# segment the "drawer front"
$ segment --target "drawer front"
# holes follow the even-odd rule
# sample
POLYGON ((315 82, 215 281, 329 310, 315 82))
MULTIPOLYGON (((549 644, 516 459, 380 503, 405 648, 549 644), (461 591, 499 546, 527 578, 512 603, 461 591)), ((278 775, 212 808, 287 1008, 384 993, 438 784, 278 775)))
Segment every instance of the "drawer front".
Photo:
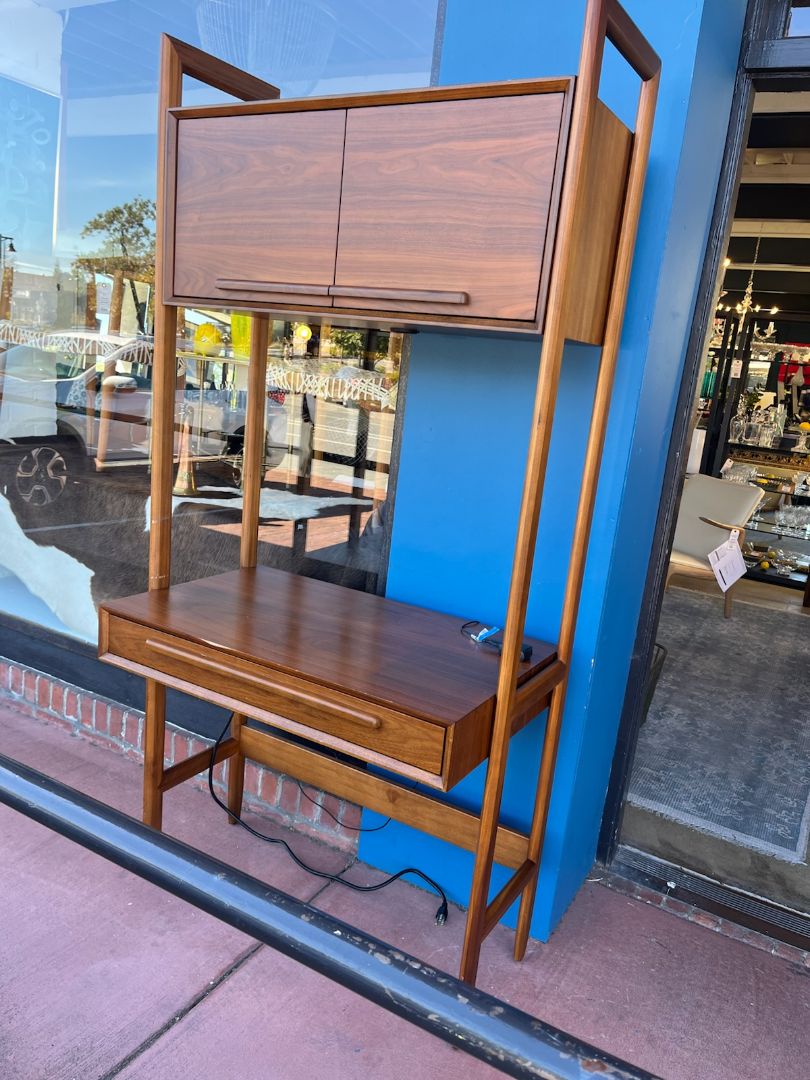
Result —
POLYGON ((188 118, 177 121, 177 181, 174 223, 174 255, 173 290, 175 296, 218 300, 230 305, 246 302, 332 306, 328 290, 333 283, 346 110, 188 118))
POLYGON ((374 309, 488 319, 533 320, 536 314, 562 116, 563 94, 543 94, 354 108, 348 110, 334 299, 338 308, 374 309))
POLYGON ((322 686, 132 622, 108 616, 103 659, 123 658, 131 669, 205 698, 196 688, 211 691, 238 711, 243 705, 246 715, 277 714, 313 730, 313 739, 317 742, 316 730, 434 774, 441 772, 445 733, 443 727, 334 691, 322 686))

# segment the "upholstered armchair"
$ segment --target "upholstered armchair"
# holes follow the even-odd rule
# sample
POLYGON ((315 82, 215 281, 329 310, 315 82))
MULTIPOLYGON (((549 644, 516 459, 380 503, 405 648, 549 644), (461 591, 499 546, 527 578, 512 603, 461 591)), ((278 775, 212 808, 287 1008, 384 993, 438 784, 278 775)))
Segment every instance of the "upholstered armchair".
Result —
MULTIPOLYGON (((708 560, 708 554, 722 543, 732 529, 739 529, 741 546, 744 539, 745 528, 763 497, 763 492, 754 486, 736 483, 700 474, 687 477, 680 505, 666 582, 667 589, 674 576, 687 576, 714 579, 714 574, 708 560)), ((733 585, 725 594, 724 612, 726 619, 731 616, 733 585)))

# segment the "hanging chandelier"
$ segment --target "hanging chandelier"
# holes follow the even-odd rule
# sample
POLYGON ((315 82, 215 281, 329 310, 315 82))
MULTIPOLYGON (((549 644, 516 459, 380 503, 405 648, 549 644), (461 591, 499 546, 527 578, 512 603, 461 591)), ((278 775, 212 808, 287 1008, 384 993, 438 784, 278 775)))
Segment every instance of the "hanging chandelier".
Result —
MULTIPOLYGON (((737 303, 733 309, 737 314, 744 317, 750 312, 757 314, 763 312, 772 315, 776 314, 780 310, 776 305, 765 310, 762 305, 754 302, 753 291, 754 275, 759 253, 761 237, 757 237, 755 251, 748 282, 741 302, 737 303)), ((717 308, 718 312, 728 313, 732 311, 732 306, 720 302, 717 308)), ((726 269, 731 266, 731 259, 726 257, 723 264, 726 269)), ((723 290, 720 294, 720 300, 727 295, 727 290, 723 290)))

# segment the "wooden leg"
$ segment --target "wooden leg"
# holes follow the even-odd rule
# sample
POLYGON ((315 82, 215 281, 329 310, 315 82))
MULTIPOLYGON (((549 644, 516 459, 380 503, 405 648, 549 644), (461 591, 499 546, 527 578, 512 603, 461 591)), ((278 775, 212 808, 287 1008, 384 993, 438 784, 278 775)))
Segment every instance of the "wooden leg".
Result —
MULTIPOLYGON (((241 813, 243 797, 245 761, 244 754, 238 750, 228 761, 228 791, 227 804, 233 816, 228 817, 229 824, 237 824, 237 818, 241 813)), ((239 741, 244 718, 241 714, 233 713, 231 720, 231 737, 239 741)))
POLYGON ((528 858, 535 864, 535 870, 526 883, 522 892, 514 945, 515 960, 523 960, 528 940, 539 875, 539 867, 549 810, 567 683, 567 676, 553 691, 548 713, 540 770, 540 775, 536 795, 529 840, 528 858))
POLYGON ((724 617, 728 620, 731 616, 732 612, 733 594, 735 586, 731 586, 724 594, 724 617))
POLYGON ((488 763, 478 840, 459 974, 460 979, 474 986, 476 981, 481 948, 486 932, 487 904, 501 800, 504 782, 505 763, 494 759, 495 755, 491 754, 488 763))
POLYGON ((164 767, 165 714, 165 686, 147 678, 146 683, 146 702, 144 736, 144 764, 143 817, 144 823, 158 830, 162 829, 162 816, 163 794, 161 789, 164 767))

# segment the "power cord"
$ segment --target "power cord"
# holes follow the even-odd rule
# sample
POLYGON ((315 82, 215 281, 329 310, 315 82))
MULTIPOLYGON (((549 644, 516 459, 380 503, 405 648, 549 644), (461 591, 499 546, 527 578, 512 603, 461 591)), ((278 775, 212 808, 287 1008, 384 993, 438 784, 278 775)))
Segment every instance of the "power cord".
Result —
POLYGON ((360 833, 370 833, 379 831, 385 828, 391 822, 392 818, 388 817, 379 825, 371 827, 357 827, 348 825, 343 822, 322 803, 312 797, 305 789, 301 782, 296 779, 296 784, 301 794, 311 803, 321 809, 321 812, 325 814, 342 827, 346 829, 360 833))
POLYGON ((436 925, 444 925, 448 916, 448 901, 445 893, 439 884, 419 869, 411 867, 405 868, 375 884, 361 885, 334 874, 311 867, 300 859, 285 840, 265 834, 255 829, 236 814, 220 799, 214 789, 213 774, 216 763, 216 754, 230 726, 231 716, 212 747, 208 771, 208 788, 213 801, 251 835, 266 842, 282 846, 297 866, 310 875, 338 884, 357 892, 376 892, 408 874, 419 877, 440 896, 441 902, 435 916, 436 925))

